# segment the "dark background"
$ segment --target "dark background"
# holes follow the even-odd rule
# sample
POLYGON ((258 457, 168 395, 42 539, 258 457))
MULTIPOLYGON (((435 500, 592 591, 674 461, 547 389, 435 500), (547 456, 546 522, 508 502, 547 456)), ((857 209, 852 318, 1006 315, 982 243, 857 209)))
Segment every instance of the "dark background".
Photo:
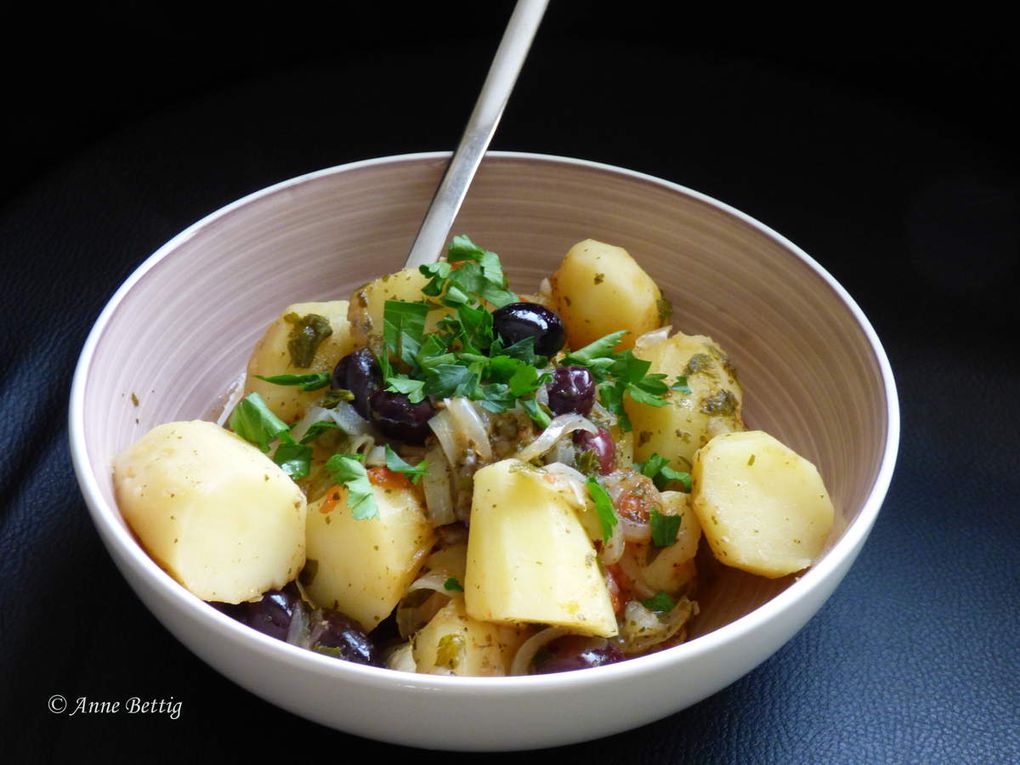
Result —
MULTIPOLYGON (((949 16, 891 20, 888 7, 825 6, 794 15, 696 7, 668 14, 664 3, 603 4, 554 0, 493 147, 560 154, 622 165, 687 185, 742 209, 798 243, 844 284, 872 320, 890 355, 901 394, 903 437, 896 477, 876 527, 857 564, 823 610, 792 642, 750 675, 699 705, 636 731, 538 756, 578 762, 1015 762, 1020 760, 1020 480, 1017 328, 1020 278, 1020 196, 1015 109, 1018 74, 1012 25, 971 5, 949 16)), ((4 173, 0 177, 0 257, 5 283, 0 353, 0 748, 6 761, 363 760, 385 756, 467 760, 375 744, 309 724, 250 696, 208 668, 173 640, 139 603, 113 567, 91 526, 68 462, 65 419, 71 371, 90 324, 118 284, 153 250, 196 219, 251 191, 310 170, 374 156, 453 148, 512 8, 508 2, 362 6, 257 2, 224 5, 118 2, 65 10, 45 4, 30 16, 2 16, 4 173), (105 701, 137 696, 183 700, 183 717, 59 717, 45 711, 53 693, 105 701)))

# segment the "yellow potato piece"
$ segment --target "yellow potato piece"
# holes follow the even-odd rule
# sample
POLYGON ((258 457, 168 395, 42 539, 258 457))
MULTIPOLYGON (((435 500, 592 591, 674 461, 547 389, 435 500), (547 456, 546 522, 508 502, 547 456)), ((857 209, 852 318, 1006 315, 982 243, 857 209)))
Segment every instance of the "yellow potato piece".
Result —
POLYGON ((624 405, 632 424, 635 437, 634 458, 643 462, 655 452, 667 458, 674 469, 688 471, 696 451, 718 433, 742 430, 742 390, 727 356, 711 338, 698 335, 691 336, 678 332, 667 339, 657 335, 641 338, 634 349, 635 356, 651 362, 649 373, 665 373, 667 384, 672 384, 678 376, 686 376, 690 395, 670 390, 667 407, 654 407, 636 402, 625 395, 624 405))
POLYGON ((568 502, 543 479, 543 473, 518 460, 509 459, 484 467, 475 474, 466 571, 464 584, 467 613, 476 620, 496 622, 532 622, 566 627, 575 633, 608 637, 617 634, 617 625, 606 583, 599 569, 594 548, 580 521, 568 502))
POLYGON ((355 348, 347 318, 348 301, 332 301, 294 304, 289 306, 268 328, 257 344, 248 363, 244 394, 257 392, 273 412, 284 421, 292 424, 301 418, 309 406, 323 396, 323 390, 304 392, 297 386, 282 386, 257 379, 256 375, 268 377, 289 374, 306 374, 332 371, 339 360, 355 348), (300 316, 317 314, 329 320, 332 333, 321 342, 309 367, 300 368, 293 365, 288 345, 293 325, 284 318, 293 314, 300 316))
POLYGON ((621 330, 630 330, 618 346, 619 351, 632 347, 637 337, 667 323, 669 311, 656 284, 625 249, 589 239, 578 243, 571 248, 550 280, 557 309, 565 324, 568 343, 571 348, 578 349, 608 334, 621 330))
POLYGON ((342 487, 332 489, 307 508, 307 558, 315 563, 305 587, 306 593, 317 605, 336 609, 355 619, 368 631, 373 629, 390 614, 416 576, 434 542, 433 531, 425 516, 423 505, 415 489, 385 488, 372 485, 379 514, 374 518, 356 521, 347 505, 347 490, 342 487), (326 513, 321 512, 325 502, 332 509, 326 513), (339 495, 338 501, 333 502, 334 493, 339 495))
POLYGON ((508 674, 511 662, 524 637, 525 631, 522 627, 481 622, 467 615, 462 597, 456 596, 427 623, 412 639, 412 653, 418 672, 448 674, 463 676, 503 676, 508 674))
POLYGON ((810 566, 822 551, 834 522, 834 509, 821 477, 814 465, 762 430, 718 435, 697 453, 693 471, 693 507, 715 556, 724 564, 770 578, 782 577, 810 566))
MULTIPOLYGON (((430 280, 416 268, 409 268, 370 282, 357 289, 351 297, 348 313, 348 317, 356 346, 377 348, 381 345, 383 334, 383 320, 386 300, 396 300, 408 302, 416 302, 426 299, 421 290, 430 280)), ((437 309, 429 312, 426 322, 426 332, 434 331, 439 320, 453 311, 446 309, 437 309)))
POLYGON ((296 577, 305 562, 305 498, 296 485, 272 460, 249 443, 213 423, 201 421, 174 422, 158 426, 114 459, 114 481, 118 504, 125 519, 151 556, 184 586, 201 599, 235 603, 257 598, 267 590, 281 587, 296 577))
POLYGON ((688 584, 695 572, 693 560, 696 554, 702 534, 701 526, 697 516, 690 504, 689 495, 673 491, 664 491, 661 495, 663 503, 663 511, 665 515, 682 517, 675 544, 659 549, 651 562, 641 568, 640 572, 641 578, 650 589, 674 594, 688 584))

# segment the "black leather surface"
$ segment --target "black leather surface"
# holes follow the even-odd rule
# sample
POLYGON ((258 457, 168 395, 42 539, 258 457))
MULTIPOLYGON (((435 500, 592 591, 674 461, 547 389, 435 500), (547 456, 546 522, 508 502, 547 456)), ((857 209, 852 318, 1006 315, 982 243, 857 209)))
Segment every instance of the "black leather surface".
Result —
MULTIPOLYGON (((871 318, 891 357, 904 409, 901 456, 888 500, 862 555, 828 604, 791 643, 746 678, 696 706, 640 730, 528 757, 569 762, 976 763, 1020 761, 1020 359, 1016 340, 1020 279, 1020 182, 1011 109, 1017 74, 1004 21, 955 19, 936 30, 841 20, 810 32, 779 19, 740 19, 700 10, 676 21, 641 3, 601 7, 556 3, 494 143, 497 148, 565 154, 612 163, 675 180, 735 205, 797 242, 843 283, 871 318)), ((7 761, 377 761, 389 757, 472 762, 475 757, 412 752, 350 737, 305 722, 254 698, 205 666, 166 633, 123 583, 91 526, 69 464, 65 423, 70 373, 90 325, 117 285, 152 251, 195 219, 250 191, 309 170, 372 156, 452 147, 460 132, 506 16, 507 4, 401 15, 395 8, 324 13, 255 2, 236 12, 125 4, 61 20, 39 17, 6 31, 39 38, 36 56, 58 62, 53 74, 38 73, 12 52, 3 54, 10 83, 0 248, 3 270, 0 401, 0 757, 7 761), (183 702, 180 720, 158 715, 68 717, 47 712, 47 698, 58 693, 72 699, 173 698, 183 702)))

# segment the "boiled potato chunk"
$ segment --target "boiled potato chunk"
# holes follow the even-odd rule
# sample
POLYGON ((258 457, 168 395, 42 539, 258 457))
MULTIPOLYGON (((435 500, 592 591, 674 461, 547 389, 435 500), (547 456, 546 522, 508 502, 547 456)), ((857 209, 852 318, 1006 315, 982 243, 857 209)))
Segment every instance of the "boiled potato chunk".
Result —
POLYGON ((572 349, 578 349, 608 334, 624 329, 630 331, 618 345, 619 350, 632 348, 637 337, 662 325, 668 320, 668 306, 655 283, 625 249, 589 239, 575 244, 568 252, 550 281, 557 309, 565 324, 568 344, 572 349))
POLYGON ((417 574, 434 542, 434 536, 417 491, 412 488, 395 488, 372 485, 379 516, 356 521, 347 505, 347 490, 343 487, 335 487, 309 506, 307 516, 307 556, 314 564, 305 582, 305 592, 320 607, 335 608, 356 620, 369 632, 391 613, 417 574))
POLYGON ((499 622, 533 622, 565 627, 576 633, 607 637, 617 634, 617 625, 605 580, 599 570, 593 545, 568 501, 543 480, 544 473, 518 460, 507 459, 482 468, 475 475, 466 571, 464 584, 467 613, 477 620, 499 622))
POLYGON ((295 578, 305 562, 305 498, 293 481, 259 449, 211 422, 189 421, 159 425, 114 459, 114 483, 119 507, 132 530, 152 557, 191 592, 204 600, 237 603, 257 598, 267 590, 281 587, 295 578))
POLYGON ((661 493, 663 504, 663 514, 673 516, 681 516, 681 521, 676 540, 673 544, 660 549, 651 562, 641 568, 641 578, 650 589, 675 594, 689 582, 695 573, 693 561, 703 532, 697 516, 690 505, 689 495, 673 491, 665 491, 661 493))
MULTIPOLYGON (((393 274, 387 275, 364 285, 355 291, 351 298, 348 315, 356 345, 360 347, 378 347, 382 343, 385 302, 389 300, 416 302, 425 299, 421 291, 429 281, 429 277, 424 275, 416 268, 408 268, 393 274)), ((440 318, 452 312, 444 309, 430 311, 426 323, 426 332, 434 331, 440 318)))
POLYGON ((339 360, 355 348, 347 319, 348 301, 332 301, 294 304, 289 306, 268 328, 257 344, 248 363, 245 388, 245 394, 257 392, 275 414, 287 423, 294 423, 302 417, 309 406, 323 395, 323 390, 304 392, 297 386, 283 386, 257 379, 256 374, 267 377, 289 374, 306 374, 332 371, 339 360), (304 317, 311 313, 328 319, 332 334, 324 338, 317 349, 309 367, 298 367, 293 364, 288 344, 295 325, 284 317, 304 317))
POLYGON ((650 373, 665 373, 669 385, 679 376, 686 376, 690 394, 669 391, 667 407, 654 407, 636 402, 625 395, 624 405, 636 436, 634 457, 638 461, 645 461, 655 452, 667 458, 674 469, 688 471, 696 451, 718 433, 743 430, 741 414, 742 390, 733 367, 721 349, 709 337, 677 333, 667 339, 657 333, 640 339, 634 349, 635 356, 651 362, 650 373))
POLYGON ((508 674, 511 662, 526 633, 521 627, 478 621, 467 614, 462 597, 455 597, 432 618, 413 638, 413 657, 418 672, 467 676, 503 676, 508 674))
POLYGON ((693 471, 693 507, 715 556, 723 563, 748 572, 772 578, 781 577, 808 568, 822 551, 834 521, 834 509, 821 477, 814 465, 768 434, 759 430, 718 435, 697 453, 693 471))

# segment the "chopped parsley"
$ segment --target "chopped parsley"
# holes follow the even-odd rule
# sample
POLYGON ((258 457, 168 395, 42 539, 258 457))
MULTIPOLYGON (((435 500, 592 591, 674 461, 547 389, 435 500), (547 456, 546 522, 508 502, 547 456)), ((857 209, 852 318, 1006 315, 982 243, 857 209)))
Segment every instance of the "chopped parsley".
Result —
POLYGON ((451 576, 444 581, 444 589, 448 591, 464 592, 464 589, 457 578, 451 576))
POLYGON ((250 393, 236 406, 229 419, 229 427, 239 436, 255 445, 263 452, 268 452, 270 443, 274 440, 282 437, 289 438, 289 426, 272 412, 258 393, 250 393))
POLYGON ((608 542, 618 521, 610 496, 606 490, 593 476, 589 476, 586 483, 589 495, 592 499, 603 530, 603 541, 608 542))
POLYGON ((313 391, 325 387, 330 384, 331 374, 327 372, 316 373, 297 375, 279 375, 266 377, 261 375, 255 375, 259 379, 274 384, 284 386, 300 386, 302 391, 313 391))
POLYGON ((303 443, 296 443, 291 440, 279 444, 273 456, 274 462, 278 465, 295 481, 308 476, 310 471, 311 455, 311 448, 303 443))
POLYGON ((327 432, 340 430, 339 426, 334 420, 324 420, 313 423, 308 429, 300 441, 301 444, 309 444, 316 440, 322 435, 327 432))
POLYGON ((405 461, 387 444, 385 447, 386 465, 389 470, 407 475, 411 479, 412 483, 417 483, 425 473, 429 464, 424 460, 415 467, 405 461))
POLYGON ((336 483, 344 485, 348 492, 347 503, 355 520, 366 520, 374 518, 378 515, 378 508, 371 483, 361 457, 357 455, 335 454, 326 462, 326 470, 336 483))
POLYGON ((660 614, 672 610, 676 605, 675 601, 666 592, 657 592, 654 596, 642 601, 642 605, 649 610, 660 614))
POLYGON ((450 307, 485 301, 498 308, 517 301, 517 296, 507 289, 507 281, 498 254, 480 248, 467 235, 454 236, 448 250, 447 261, 420 266, 420 272, 431 279, 422 291, 426 296, 438 298, 441 304, 450 307))
POLYGON ((669 483, 675 481, 681 484, 684 492, 690 493, 692 489, 692 479, 690 473, 676 470, 669 466, 668 459, 654 451, 650 458, 643 463, 635 463, 634 467, 644 475, 652 479, 658 490, 665 490, 669 483))
POLYGON ((310 366, 322 341, 331 335, 333 331, 329 321, 326 317, 314 313, 301 316, 295 313, 289 313, 284 316, 285 321, 293 325, 291 329, 288 341, 288 348, 292 366, 299 368, 306 368, 310 366))
POLYGON ((652 508, 650 515, 650 520, 652 539, 653 545, 657 547, 666 547, 675 543, 678 531, 681 525, 682 516, 675 516, 665 515, 652 508))

